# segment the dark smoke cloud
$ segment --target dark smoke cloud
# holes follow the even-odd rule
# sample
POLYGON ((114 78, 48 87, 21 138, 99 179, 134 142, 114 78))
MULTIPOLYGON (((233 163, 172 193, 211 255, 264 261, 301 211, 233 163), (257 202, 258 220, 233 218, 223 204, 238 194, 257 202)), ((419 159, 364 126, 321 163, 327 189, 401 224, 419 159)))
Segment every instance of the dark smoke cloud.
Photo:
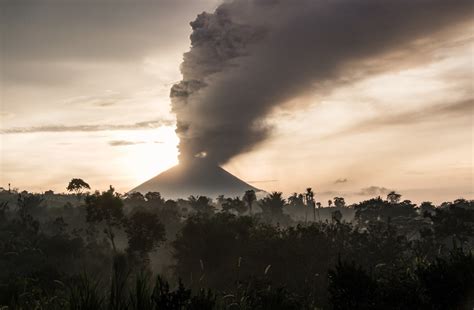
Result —
POLYGON ((265 124, 265 118, 274 108, 307 91, 317 89, 326 91, 337 85, 339 80, 346 80, 357 74, 347 68, 377 57, 381 57, 390 52, 404 51, 417 40, 433 36, 436 32, 466 21, 472 16, 471 2, 466 0, 416 0, 341 0, 327 1, 307 0, 289 1, 267 0, 234 0, 220 5, 213 14, 202 13, 192 23, 191 50, 185 54, 181 69, 184 79, 172 87, 171 94, 173 109, 177 116, 177 130, 180 140, 181 161, 199 154, 204 155, 218 163, 224 163, 234 156, 250 149, 269 135, 270 129, 265 124))

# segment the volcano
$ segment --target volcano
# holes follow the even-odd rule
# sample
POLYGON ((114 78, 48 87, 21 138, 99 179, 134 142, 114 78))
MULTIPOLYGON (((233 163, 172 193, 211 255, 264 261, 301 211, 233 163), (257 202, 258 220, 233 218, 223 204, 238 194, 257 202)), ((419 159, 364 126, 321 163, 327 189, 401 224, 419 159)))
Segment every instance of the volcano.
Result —
POLYGON ((233 175, 217 165, 204 159, 196 159, 183 163, 181 163, 161 173, 131 190, 131 192, 139 192, 143 194, 150 192, 160 192, 163 197, 174 199, 181 198, 186 198, 192 195, 201 195, 215 198, 220 195, 224 195, 228 197, 241 196, 248 190, 253 190, 256 192, 262 191, 256 188, 233 175))

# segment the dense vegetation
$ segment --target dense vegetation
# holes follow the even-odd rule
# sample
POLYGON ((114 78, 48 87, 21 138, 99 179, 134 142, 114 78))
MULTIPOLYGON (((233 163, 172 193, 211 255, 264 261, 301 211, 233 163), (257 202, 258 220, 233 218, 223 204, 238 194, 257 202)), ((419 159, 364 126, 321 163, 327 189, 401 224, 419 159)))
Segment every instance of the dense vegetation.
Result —
POLYGON ((0 308, 5 309, 472 309, 474 305, 474 259, 472 255, 474 231, 474 202, 461 199, 436 206, 428 202, 416 205, 392 191, 385 200, 379 197, 348 206, 342 197, 336 197, 323 209, 311 189, 284 199, 281 193, 274 192, 259 200, 251 190, 236 198, 218 197, 215 201, 203 196, 177 200, 166 200, 158 193, 119 195, 112 187, 106 192, 84 193, 90 186, 80 179, 73 179, 67 188, 72 194, 37 194, 12 190, 0 190, 0 308))

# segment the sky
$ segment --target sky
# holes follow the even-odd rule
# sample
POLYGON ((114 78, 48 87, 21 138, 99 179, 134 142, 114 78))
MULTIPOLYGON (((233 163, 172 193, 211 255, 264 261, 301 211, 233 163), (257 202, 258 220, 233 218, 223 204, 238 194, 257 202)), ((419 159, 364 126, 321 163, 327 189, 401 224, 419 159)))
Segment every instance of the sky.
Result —
MULTIPOLYGON (((1 37, 0 60, 0 186, 39 191, 51 190, 63 192, 71 178, 81 177, 95 189, 105 189, 111 184, 122 193, 178 163, 178 137, 176 133, 176 116, 170 97, 170 88, 184 78, 180 70, 184 54, 191 49, 191 22, 203 11, 212 12, 221 4, 218 0, 180 1, 92 1, 18 0, 1 2, 0 33, 1 37)), ((223 167, 243 180, 267 191, 278 190, 288 195, 312 187, 321 202, 336 196, 344 196, 349 203, 397 190, 407 199, 417 202, 427 200, 438 202, 460 198, 474 198, 473 189, 473 23, 468 21, 450 24, 435 33, 427 32, 406 45, 385 44, 383 52, 343 64, 344 75, 335 83, 319 79, 318 85, 307 79, 315 74, 296 70, 291 80, 308 80, 302 88, 292 88, 279 103, 268 108, 260 121, 271 130, 249 147, 224 157, 223 167)), ((329 60, 320 52, 310 64, 323 64, 329 60)), ((297 61, 290 58, 286 71, 297 61)), ((351 44, 347 43, 348 51, 344 55, 351 55, 351 44)), ((268 50, 260 49, 256 51, 268 56, 268 50)), ((376 46, 368 36, 367 41, 376 46)))

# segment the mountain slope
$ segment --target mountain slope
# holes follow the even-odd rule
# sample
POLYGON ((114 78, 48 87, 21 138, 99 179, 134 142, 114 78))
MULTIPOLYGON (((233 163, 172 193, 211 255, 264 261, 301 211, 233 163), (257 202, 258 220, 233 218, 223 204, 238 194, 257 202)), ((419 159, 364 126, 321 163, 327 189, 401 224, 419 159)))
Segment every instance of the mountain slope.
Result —
POLYGON ((246 190, 252 189, 258 192, 260 190, 241 180, 217 165, 202 159, 195 159, 193 161, 175 166, 163 172, 131 190, 131 192, 140 192, 144 194, 151 191, 160 192, 166 198, 176 199, 177 198, 186 198, 191 195, 204 195, 215 199, 218 195, 233 196, 242 196, 246 190))

